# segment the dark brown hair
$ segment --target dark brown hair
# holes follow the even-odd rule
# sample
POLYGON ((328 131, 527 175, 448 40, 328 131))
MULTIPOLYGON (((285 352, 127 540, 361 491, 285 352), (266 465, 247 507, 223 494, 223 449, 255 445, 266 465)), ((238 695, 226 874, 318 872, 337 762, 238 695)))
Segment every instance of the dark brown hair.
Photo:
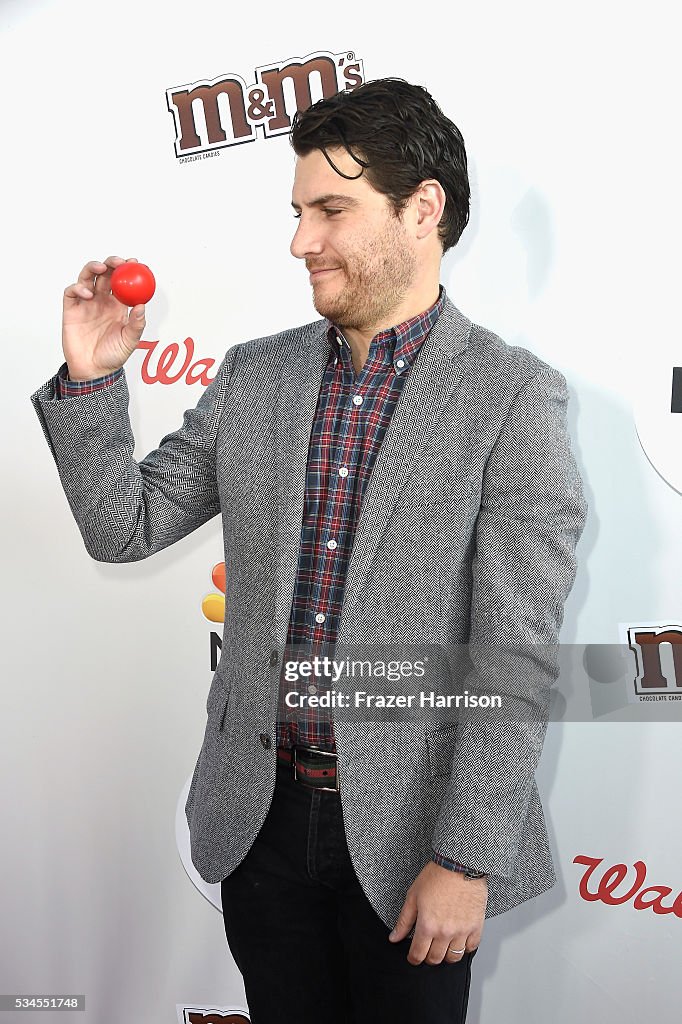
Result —
POLYGON ((464 142, 458 127, 446 117, 426 89, 399 78, 384 78, 365 83, 350 91, 337 93, 295 114, 289 139, 297 155, 305 156, 315 149, 321 150, 335 171, 345 177, 359 177, 364 172, 371 186, 388 197, 396 214, 403 210, 422 181, 436 178, 444 189, 447 201, 437 230, 445 252, 456 245, 468 221, 470 193, 464 142), (335 166, 326 151, 328 147, 344 147, 359 166, 358 175, 345 175, 335 166))

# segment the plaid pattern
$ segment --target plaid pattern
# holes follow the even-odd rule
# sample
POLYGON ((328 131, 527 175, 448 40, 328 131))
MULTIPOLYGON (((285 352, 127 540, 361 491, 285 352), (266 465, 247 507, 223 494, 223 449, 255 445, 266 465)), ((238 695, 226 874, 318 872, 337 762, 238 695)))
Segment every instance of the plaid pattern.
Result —
POLYGON ((454 871, 464 872, 468 869, 463 865, 456 861, 454 861, 439 853, 435 852, 432 855, 432 860, 441 866, 454 871))
POLYGON ((69 378, 65 363, 60 369, 57 376, 57 380, 58 398, 64 398, 89 393, 107 385, 118 379, 123 374, 123 369, 121 368, 109 374, 87 381, 73 381, 69 378))
MULTIPOLYGON (((423 341, 441 312, 446 293, 441 285, 438 300, 428 310, 391 329, 381 331, 372 340, 365 365, 356 377, 349 344, 337 326, 328 321, 329 357, 321 386, 312 428, 306 472, 305 502, 297 574, 286 646, 294 656, 332 655, 338 628, 349 559, 367 481, 404 384, 423 341)), ((287 748, 296 743, 336 751, 331 710, 318 708, 288 709, 283 696, 293 685, 284 679, 286 652, 280 677, 280 719, 277 726, 277 746, 287 748)))

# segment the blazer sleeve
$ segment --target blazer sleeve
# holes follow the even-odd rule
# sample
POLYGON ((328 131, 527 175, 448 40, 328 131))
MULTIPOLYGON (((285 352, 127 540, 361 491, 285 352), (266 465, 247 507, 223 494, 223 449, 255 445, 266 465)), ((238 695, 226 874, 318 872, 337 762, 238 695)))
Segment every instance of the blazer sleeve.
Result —
POLYGON ((138 463, 133 456, 135 443, 128 413, 129 398, 125 370, 118 379, 103 388, 79 396, 57 398, 57 373, 30 396, 58 471, 61 483, 89 554, 98 561, 114 563, 143 560, 182 538, 221 512, 216 475, 216 447, 219 422, 228 396, 237 345, 227 351, 214 380, 206 387, 195 408, 186 411, 180 428, 163 436, 158 447, 138 463))
POLYGON ((517 393, 486 464, 472 568, 473 578, 469 656, 472 667, 463 684, 471 691, 498 692, 507 697, 508 714, 503 711, 496 719, 470 716, 457 726, 452 766, 434 831, 432 847, 449 858, 490 874, 512 876, 529 803, 537 795, 534 775, 544 741, 551 687, 558 675, 557 647, 565 602, 576 577, 575 548, 583 530, 588 509, 566 426, 567 390, 564 375, 546 365, 517 393))

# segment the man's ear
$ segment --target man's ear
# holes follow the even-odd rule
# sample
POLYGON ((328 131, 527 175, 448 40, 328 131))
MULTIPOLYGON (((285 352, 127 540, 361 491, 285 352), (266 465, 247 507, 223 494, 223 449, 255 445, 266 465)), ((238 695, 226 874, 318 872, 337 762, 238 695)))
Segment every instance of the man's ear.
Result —
POLYGON ((425 238, 435 230, 436 230, 444 212, 446 197, 442 185, 435 179, 428 179, 423 181, 413 195, 413 199, 416 215, 416 222, 415 229, 417 238, 425 238))

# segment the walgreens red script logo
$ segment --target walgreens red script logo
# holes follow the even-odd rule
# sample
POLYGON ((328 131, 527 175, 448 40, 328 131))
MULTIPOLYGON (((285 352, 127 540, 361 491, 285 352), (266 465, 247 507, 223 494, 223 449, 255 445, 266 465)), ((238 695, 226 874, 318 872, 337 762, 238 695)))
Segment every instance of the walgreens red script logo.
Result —
POLYGON ((189 385, 199 383, 206 386, 215 378, 207 376, 216 359, 210 358, 199 359, 194 362, 194 341, 189 337, 184 340, 185 352, 181 355, 180 344, 173 342, 167 345, 159 353, 155 352, 159 341, 139 341, 137 348, 146 351, 141 370, 142 381, 147 384, 159 383, 167 385, 175 383, 185 375, 185 383, 189 385), (156 354, 156 367, 152 367, 152 354, 156 354))
POLYGON ((629 867, 620 863, 605 870, 599 880, 595 879, 589 884, 595 871, 603 862, 603 858, 596 858, 578 854, 574 859, 574 863, 585 865, 587 869, 580 882, 579 889, 580 897, 589 902, 599 901, 612 906, 623 904, 634 898, 633 903, 634 909, 641 910, 651 909, 656 915, 672 914, 682 919, 682 892, 671 902, 663 903, 673 892, 671 887, 664 885, 656 885, 642 888, 646 879, 647 867, 643 861, 636 861, 633 866, 635 874, 619 894, 614 893, 625 881, 630 871, 629 867))

